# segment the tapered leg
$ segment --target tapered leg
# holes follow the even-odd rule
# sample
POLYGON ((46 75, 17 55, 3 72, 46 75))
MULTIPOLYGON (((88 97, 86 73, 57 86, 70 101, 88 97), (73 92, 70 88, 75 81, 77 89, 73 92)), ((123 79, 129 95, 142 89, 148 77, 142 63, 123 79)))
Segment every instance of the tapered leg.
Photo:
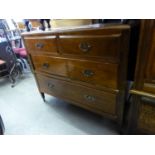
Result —
POLYGON ((15 85, 16 81, 13 77, 9 75, 9 79, 10 79, 12 86, 11 84, 12 89, 15 85))
POLYGON ((3 135, 5 130, 4 124, 2 119, 0 114, 0 135, 3 135))
POLYGON ((42 98, 45 103, 45 94, 42 92, 40 92, 42 98))

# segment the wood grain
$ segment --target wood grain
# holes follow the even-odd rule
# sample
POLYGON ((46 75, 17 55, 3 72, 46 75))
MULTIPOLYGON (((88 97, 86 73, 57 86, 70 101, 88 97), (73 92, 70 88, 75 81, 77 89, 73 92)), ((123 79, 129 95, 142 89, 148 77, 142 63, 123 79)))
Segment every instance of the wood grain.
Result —
POLYGON ((69 60, 68 63, 68 67, 69 77, 74 80, 84 81, 85 82, 90 83, 96 86, 110 87, 111 88, 117 89, 117 82, 118 66, 117 64, 105 63, 95 62, 91 61, 77 60, 69 60), (92 75, 86 75, 88 71, 92 73, 92 75))
POLYGON ((89 57, 102 57, 112 59, 116 61, 120 60, 119 59, 120 43, 120 38, 121 34, 116 34, 118 35, 83 35, 63 36, 59 36, 59 38, 61 53, 65 54, 78 55, 89 57), (82 47, 83 44, 83 49, 82 47))
POLYGON ((79 102, 77 103, 82 104, 85 106, 91 107, 97 110, 114 115, 116 114, 116 95, 102 91, 95 90, 87 87, 74 84, 60 80, 55 79, 40 75, 37 75, 38 83, 39 81, 40 90, 43 92, 54 95, 59 96, 59 95, 74 101, 79 102))
POLYGON ((55 57, 48 56, 38 55, 32 55, 31 57, 33 61, 35 70, 38 71, 42 72, 46 72, 50 74, 54 74, 60 76, 66 76, 66 77, 68 76, 67 69, 66 67, 67 63, 66 59, 55 57))
POLYGON ((38 37, 40 36, 36 36, 32 37, 27 37, 25 38, 25 42, 27 49, 30 53, 37 53, 41 52, 46 53, 57 53, 57 48, 56 43, 57 45, 56 40, 56 36, 46 36, 38 37))
MULTIPOLYGON (((141 100, 141 103, 139 109, 139 114, 137 128, 140 130, 147 130, 147 132, 152 134, 154 133, 155 135, 155 106, 151 106, 153 105, 149 104, 149 100, 145 101, 147 100, 141 100)), ((154 101, 155 103, 155 100, 154 101)))

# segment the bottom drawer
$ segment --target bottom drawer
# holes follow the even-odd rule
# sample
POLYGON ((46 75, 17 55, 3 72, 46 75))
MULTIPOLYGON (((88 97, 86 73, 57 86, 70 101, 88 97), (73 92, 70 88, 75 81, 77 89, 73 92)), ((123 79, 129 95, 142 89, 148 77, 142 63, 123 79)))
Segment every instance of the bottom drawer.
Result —
POLYGON ((117 95, 115 94, 105 92, 97 90, 83 86, 75 84, 75 83, 68 82, 52 78, 41 75, 37 75, 37 78, 39 86, 40 91, 45 93, 50 94, 57 97, 61 97, 74 102, 74 103, 76 102, 79 106, 88 107, 98 111, 110 114, 111 115, 116 115, 116 99, 117 95))

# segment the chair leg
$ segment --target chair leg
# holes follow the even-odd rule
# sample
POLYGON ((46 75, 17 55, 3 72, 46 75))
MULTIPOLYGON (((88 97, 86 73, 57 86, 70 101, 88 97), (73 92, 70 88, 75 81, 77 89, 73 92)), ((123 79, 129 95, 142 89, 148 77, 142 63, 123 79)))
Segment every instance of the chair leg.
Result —
POLYGON ((10 74, 9 77, 11 83, 11 87, 14 87, 15 85, 16 81, 10 74))

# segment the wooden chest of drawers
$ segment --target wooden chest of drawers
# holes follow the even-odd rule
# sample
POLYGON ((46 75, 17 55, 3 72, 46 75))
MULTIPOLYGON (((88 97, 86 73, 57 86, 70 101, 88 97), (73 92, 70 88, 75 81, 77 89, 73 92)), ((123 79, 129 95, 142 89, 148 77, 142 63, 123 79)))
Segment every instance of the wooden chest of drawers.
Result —
POLYGON ((123 110, 126 84, 126 72, 127 66, 128 48, 130 27, 127 25, 115 25, 111 26, 104 26, 94 27, 96 26, 81 28, 52 30, 48 32, 36 32, 26 33, 22 35, 29 55, 33 73, 34 73, 39 90, 43 98, 45 93, 61 98, 71 103, 99 114, 107 117, 116 121, 120 124, 122 123, 123 110))

